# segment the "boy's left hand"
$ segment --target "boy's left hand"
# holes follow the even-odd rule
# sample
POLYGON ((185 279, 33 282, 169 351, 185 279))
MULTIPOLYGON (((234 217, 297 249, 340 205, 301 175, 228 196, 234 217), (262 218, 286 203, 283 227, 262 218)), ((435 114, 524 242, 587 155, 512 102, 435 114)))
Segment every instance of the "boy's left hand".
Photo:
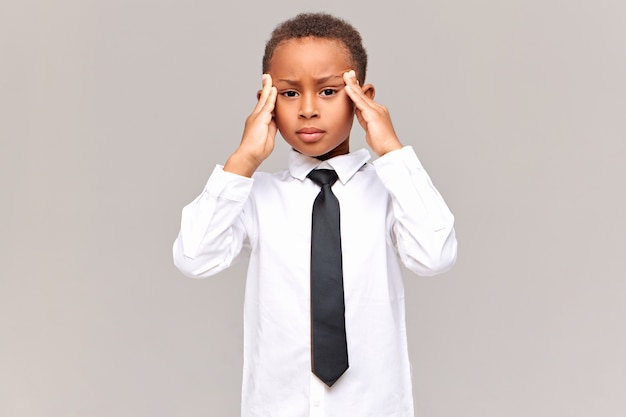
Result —
POLYGON ((343 73, 343 78, 346 85, 345 89, 347 94, 354 103, 356 107, 355 113, 360 124, 366 132, 366 140, 371 149, 379 156, 381 156, 391 151, 402 148, 402 145, 396 135, 393 127, 389 113, 386 107, 379 104, 374 101, 374 88, 372 84, 361 87, 356 78, 355 72, 353 70, 343 73))

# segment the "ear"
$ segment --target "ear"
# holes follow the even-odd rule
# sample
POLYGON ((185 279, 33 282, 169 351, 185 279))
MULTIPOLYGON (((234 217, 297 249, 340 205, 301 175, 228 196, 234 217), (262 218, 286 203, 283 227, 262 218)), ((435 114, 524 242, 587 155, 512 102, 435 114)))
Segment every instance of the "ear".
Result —
POLYGON ((361 87, 362 92, 369 98, 373 100, 375 96, 375 88, 373 84, 366 84, 361 87))

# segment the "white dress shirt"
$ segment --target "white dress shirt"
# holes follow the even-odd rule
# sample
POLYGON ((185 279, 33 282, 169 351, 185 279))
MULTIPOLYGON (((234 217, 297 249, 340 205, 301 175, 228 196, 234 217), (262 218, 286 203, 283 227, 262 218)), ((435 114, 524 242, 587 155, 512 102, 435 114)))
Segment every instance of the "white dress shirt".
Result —
POLYGON ((227 268, 236 258, 249 258, 244 307, 244 360, 242 398, 242 417, 414 417, 405 320, 404 290, 398 259, 419 275, 432 275, 447 271, 455 262, 457 245, 453 226, 454 218, 411 148, 406 146, 369 163, 369 152, 364 149, 324 161, 324 165, 336 170, 339 179, 332 188, 340 203, 346 326, 349 360, 349 369, 330 389, 311 373, 310 334, 310 243, 312 204, 321 188, 305 176, 320 165, 320 161, 291 151, 287 169, 273 174, 258 172, 248 178, 223 171, 221 165, 215 168, 202 193, 183 209, 180 233, 173 246, 174 263, 185 275, 198 278, 213 275, 227 268))

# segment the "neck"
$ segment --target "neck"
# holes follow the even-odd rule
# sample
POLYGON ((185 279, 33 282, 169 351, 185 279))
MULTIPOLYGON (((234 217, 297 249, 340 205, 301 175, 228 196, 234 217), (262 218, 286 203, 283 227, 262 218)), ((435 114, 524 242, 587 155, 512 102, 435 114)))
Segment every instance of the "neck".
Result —
POLYGON ((315 156, 315 158, 322 161, 327 160, 336 156, 343 155, 349 153, 349 139, 347 139, 335 148, 325 154, 319 156, 315 156))

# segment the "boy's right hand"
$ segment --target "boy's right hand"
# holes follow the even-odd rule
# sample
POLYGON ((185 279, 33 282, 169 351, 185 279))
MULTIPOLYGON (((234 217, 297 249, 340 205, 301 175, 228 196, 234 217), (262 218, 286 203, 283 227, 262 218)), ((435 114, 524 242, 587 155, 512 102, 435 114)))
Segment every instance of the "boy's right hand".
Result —
POLYGON ((258 95, 258 103, 253 111, 246 120, 244 131, 240 145, 237 150, 233 153, 224 166, 224 171, 230 172, 240 175, 250 177, 265 159, 270 155, 273 150, 277 127, 274 118, 274 109, 277 95, 277 91, 276 87, 272 86, 272 80, 270 74, 263 74, 263 86, 258 95))

